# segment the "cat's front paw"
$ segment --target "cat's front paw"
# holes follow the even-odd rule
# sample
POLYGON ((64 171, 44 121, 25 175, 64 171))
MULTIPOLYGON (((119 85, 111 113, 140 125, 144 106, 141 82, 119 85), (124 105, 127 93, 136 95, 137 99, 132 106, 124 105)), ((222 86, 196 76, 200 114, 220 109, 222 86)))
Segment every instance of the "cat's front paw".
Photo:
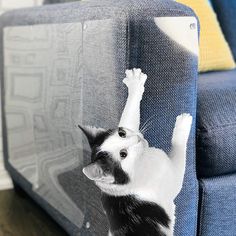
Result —
POLYGON ((138 91, 142 93, 144 92, 144 85, 146 81, 147 77, 147 75, 143 73, 142 73, 141 69, 137 69, 135 68, 131 70, 126 70, 126 78, 124 78, 123 82, 128 88, 130 93, 131 92, 138 92, 138 91))
POLYGON ((184 113, 178 116, 177 115, 174 131, 173 140, 181 142, 182 141, 187 141, 191 128, 192 122, 192 116, 190 114, 184 113))
POLYGON ((191 127, 192 121, 192 117, 191 115, 187 113, 184 113, 182 114, 178 116, 177 115, 175 127, 182 129, 190 129, 191 127))

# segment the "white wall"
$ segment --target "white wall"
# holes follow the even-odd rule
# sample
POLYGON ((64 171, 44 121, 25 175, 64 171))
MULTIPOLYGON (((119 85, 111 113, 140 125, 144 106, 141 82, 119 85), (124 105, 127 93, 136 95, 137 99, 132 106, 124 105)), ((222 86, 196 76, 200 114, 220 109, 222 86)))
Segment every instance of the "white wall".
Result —
MULTIPOLYGON (((16 9, 16 8, 29 7, 41 5, 41 4, 43 0, 0 0, 0 14, 1 14, 6 11, 16 9)), ((2 141, 2 128, 0 124, 0 190, 10 188, 12 187, 12 184, 10 179, 7 173, 4 168, 3 164, 3 160, 2 141)), ((0 117, 0 123, 1 121, 1 115, 0 117)))

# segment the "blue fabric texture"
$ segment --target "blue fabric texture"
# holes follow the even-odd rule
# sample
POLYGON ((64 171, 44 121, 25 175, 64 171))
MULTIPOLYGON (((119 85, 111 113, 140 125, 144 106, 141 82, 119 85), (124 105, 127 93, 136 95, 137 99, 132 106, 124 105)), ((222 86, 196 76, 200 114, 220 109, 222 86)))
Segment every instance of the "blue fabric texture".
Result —
POLYGON ((223 32, 227 41, 228 42, 234 56, 235 61, 236 59, 236 17, 235 19, 236 11, 236 1, 234 0, 223 0, 225 1, 219 0, 212 0, 212 4, 214 9, 216 13, 223 32))
MULTIPOLYGON (((44 0, 43 4, 55 4, 62 3, 75 2, 76 0, 48 0, 44 0)), ((79 1, 81 0, 77 0, 78 1, 79 1)))
POLYGON ((236 139, 236 131, 235 127, 236 121, 236 70, 220 72, 212 72, 199 75, 198 86, 197 121, 197 163, 198 175, 201 177, 208 177, 231 173, 236 171, 236 145, 235 147, 236 139))
POLYGON ((201 203, 200 218, 198 234, 200 236, 217 236, 215 235, 228 236, 235 235, 236 229, 236 175, 236 174, 206 179, 202 179, 200 182, 201 194, 201 203))
MULTIPOLYGON (((61 139, 61 142, 53 142, 58 145, 49 152, 53 155, 57 152, 63 153, 66 148, 75 148, 78 155, 82 160, 77 167, 58 171, 55 175, 51 175, 50 168, 58 167, 57 162, 61 158, 63 163, 67 163, 68 154, 58 158, 50 159, 47 152, 38 141, 36 126, 32 125, 33 149, 23 152, 38 156, 37 171, 42 172, 42 178, 39 186, 34 189, 28 178, 22 176, 21 169, 14 168, 11 161, 15 158, 9 145, 15 142, 13 135, 14 131, 7 126, 5 122, 11 122, 7 115, 8 109, 16 109, 10 106, 7 88, 2 77, 3 122, 4 141, 4 151, 7 167, 15 181, 20 185, 62 225, 70 235, 92 236, 99 235, 107 235, 107 221, 100 204, 100 194, 98 189, 82 175, 81 168, 88 160, 88 149, 84 146, 75 146, 81 140, 75 130, 74 117, 82 123, 107 128, 116 127, 121 114, 126 97, 126 91, 122 81, 126 68, 141 68, 148 76, 144 97, 141 106, 141 125, 150 117, 154 116, 153 125, 145 135, 151 145, 169 151, 173 128, 177 115, 184 113, 189 113, 194 117, 193 125, 195 121, 196 111, 196 87, 198 58, 165 35, 155 24, 153 18, 167 16, 195 16, 192 10, 171 0, 162 1, 144 0, 131 1, 121 0, 111 0, 107 1, 88 1, 39 7, 15 11, 4 14, 0 19, 1 29, 14 26, 43 25, 66 23, 83 23, 81 38, 73 35, 69 43, 83 41, 82 48, 72 59, 75 66, 73 70, 76 74, 70 85, 65 88, 61 86, 62 80, 55 80, 50 77, 43 77, 43 81, 50 80, 44 88, 45 98, 52 96, 49 92, 52 88, 56 100, 63 93, 67 98, 57 100, 58 107, 67 109, 61 114, 59 109, 54 113, 55 102, 50 103, 45 102, 40 109, 40 117, 47 117, 45 127, 53 127, 57 131, 50 134, 50 138, 54 140, 61 139), (41 189, 50 184, 57 184, 60 188, 83 214, 83 224, 80 228, 66 219, 59 209, 55 209, 53 202, 49 203, 46 198, 48 193, 51 201, 60 202, 62 197, 51 190, 44 194, 39 193, 41 189), (106 19, 111 19, 108 30, 104 27, 92 27, 98 23, 104 23, 106 19), (71 132, 72 141, 65 141, 65 130, 71 132), (86 223, 90 221, 90 228, 86 223)), ((195 169, 195 130, 193 127, 188 144, 186 171, 183 189, 177 199, 175 236, 194 236, 196 232, 197 222, 198 188, 195 169)), ((73 26, 68 25, 59 29, 58 37, 54 37, 53 45, 58 45, 57 49, 61 49, 62 41, 73 26)), ((32 103, 23 108, 35 117, 39 109, 38 103, 32 103)), ((56 59, 61 60, 61 53, 68 53, 69 50, 60 51, 54 55, 56 59)), ((20 39, 10 32, 14 41, 20 39)), ((1 62, 3 63, 3 48, 1 48, 1 62)), ((4 73, 3 64, 0 69, 2 76, 4 73)), ((27 102, 25 98, 22 107, 27 102)), ((20 93, 24 95, 23 89, 20 93)))

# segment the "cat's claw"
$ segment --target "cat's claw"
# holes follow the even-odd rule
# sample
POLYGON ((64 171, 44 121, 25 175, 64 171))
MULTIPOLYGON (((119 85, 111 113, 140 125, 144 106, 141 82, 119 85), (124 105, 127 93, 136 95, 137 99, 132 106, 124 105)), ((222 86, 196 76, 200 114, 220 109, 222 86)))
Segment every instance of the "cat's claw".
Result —
POLYGON ((147 75, 143 73, 142 73, 141 69, 137 69, 135 68, 131 70, 126 70, 126 78, 124 78, 123 83, 127 86, 129 90, 138 91, 144 92, 144 85, 147 79, 147 75))

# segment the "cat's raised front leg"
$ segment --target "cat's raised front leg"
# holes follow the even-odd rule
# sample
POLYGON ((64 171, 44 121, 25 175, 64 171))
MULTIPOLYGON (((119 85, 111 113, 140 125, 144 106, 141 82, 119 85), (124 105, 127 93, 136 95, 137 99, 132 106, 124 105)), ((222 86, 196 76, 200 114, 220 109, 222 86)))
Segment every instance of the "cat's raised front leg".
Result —
POLYGON ((138 131, 139 130, 140 122, 140 102, 141 102, 144 90, 144 85, 146 81, 147 77, 147 75, 142 73, 140 68, 139 70, 134 68, 133 70, 126 70, 126 77, 123 81, 123 83, 127 85, 128 91, 128 96, 125 107, 122 114, 119 125, 119 127, 124 127, 130 129, 134 131, 138 131))
POLYGON ((172 162, 173 163, 176 174, 176 187, 177 193, 181 190, 185 171, 186 161, 186 156, 187 144, 191 128, 192 122, 192 116, 189 114, 184 113, 184 114, 179 115, 176 119, 175 127, 173 132, 172 141, 172 146, 171 150, 170 155, 169 155, 172 162))

